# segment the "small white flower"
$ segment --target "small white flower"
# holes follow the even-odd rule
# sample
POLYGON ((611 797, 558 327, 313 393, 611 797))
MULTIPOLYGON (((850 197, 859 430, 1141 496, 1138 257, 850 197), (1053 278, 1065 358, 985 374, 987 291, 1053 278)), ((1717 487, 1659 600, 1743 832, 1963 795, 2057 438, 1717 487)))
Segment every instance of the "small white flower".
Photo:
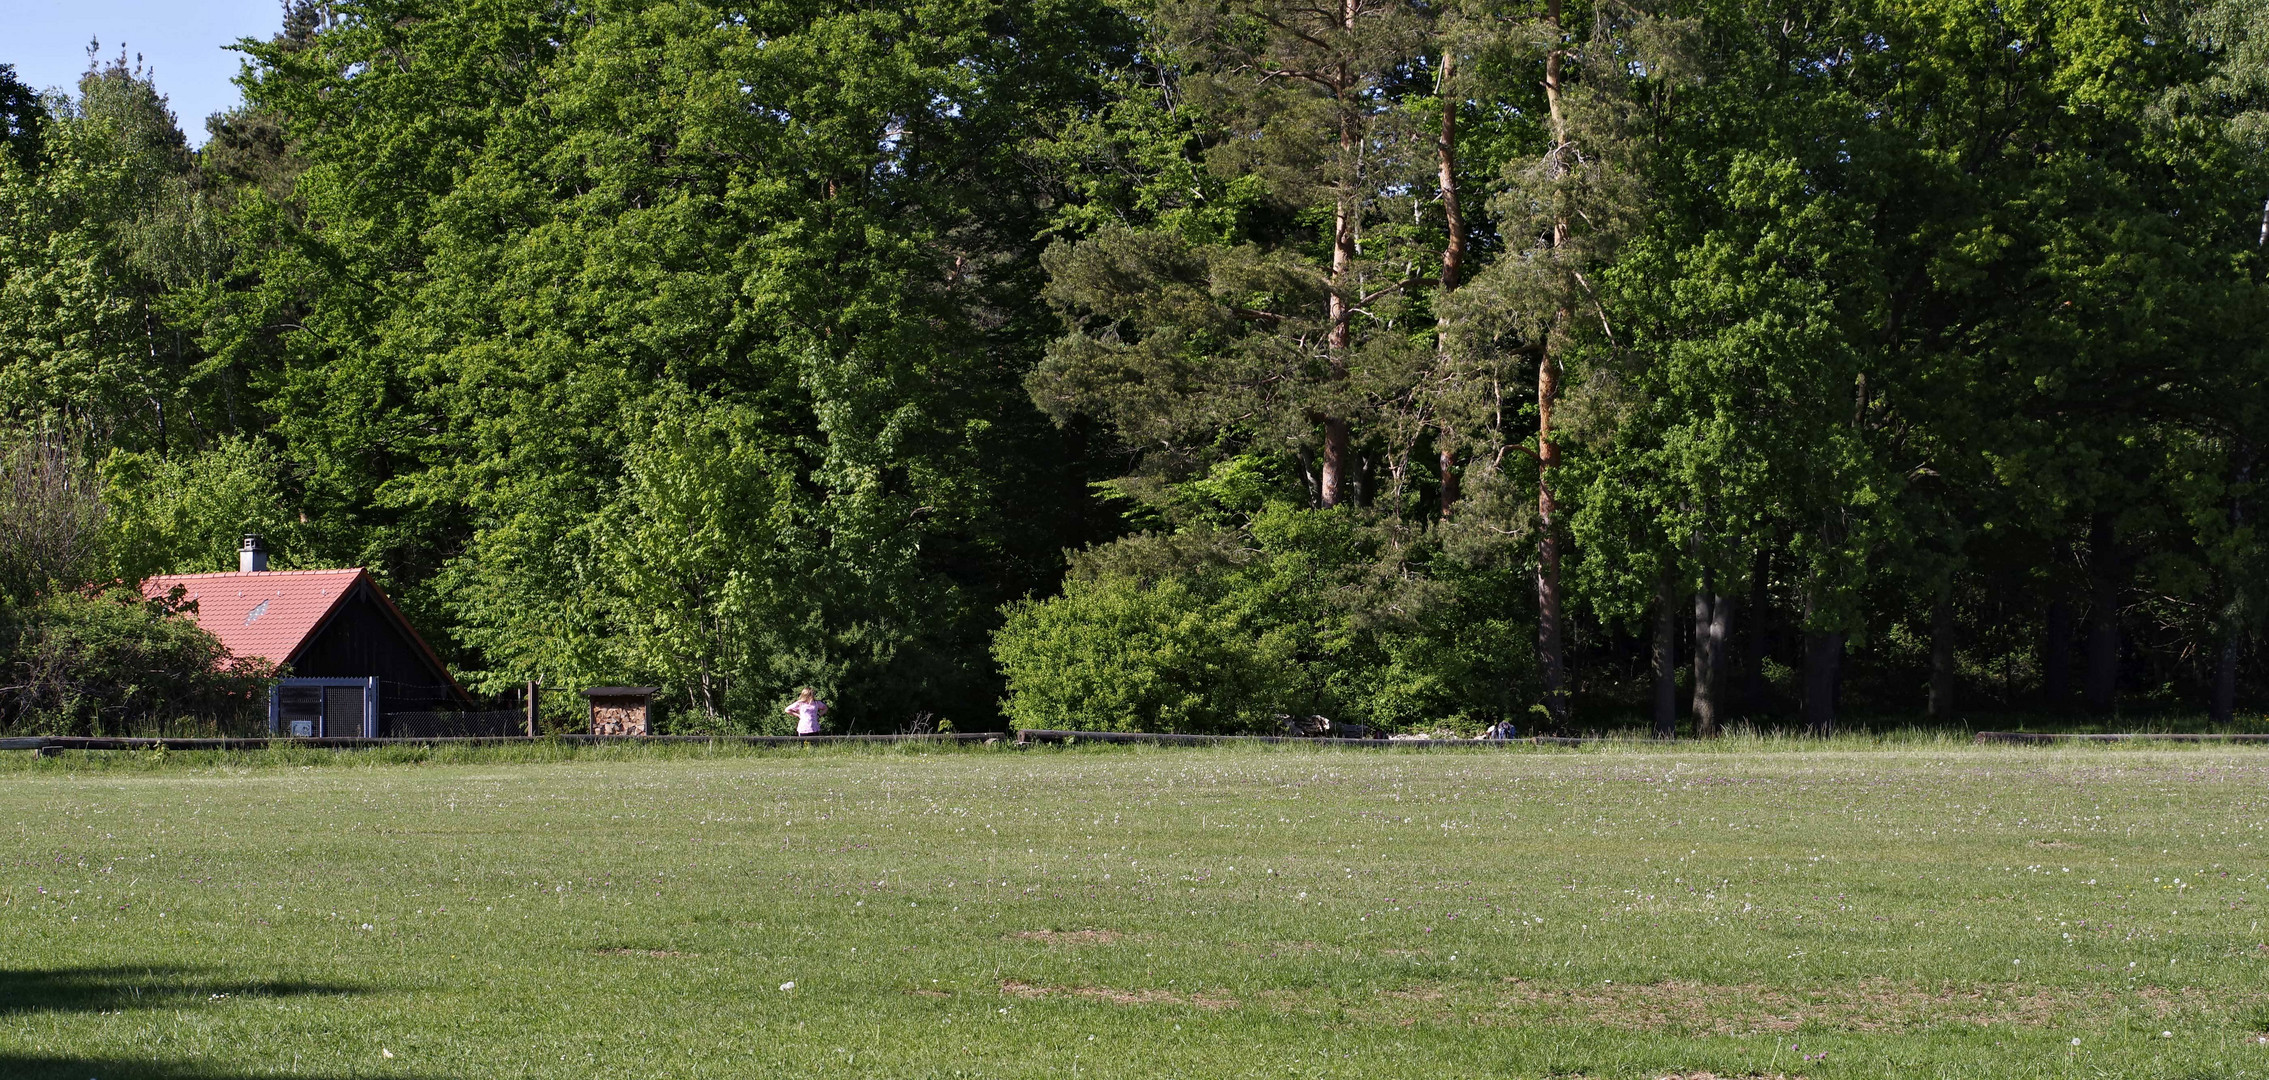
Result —
POLYGON ((2074 1046, 2078 1046, 2082 1043, 2080 1037, 2075 1037, 2070 1040, 2070 1044, 2074 1046))
POLYGON ((2174 1034, 2170 1031, 2162 1031, 2162 1038, 2171 1038, 2174 1034))
POLYGON ((782 983, 779 987, 779 990, 784 992, 793 990, 796 984, 792 981, 782 983))

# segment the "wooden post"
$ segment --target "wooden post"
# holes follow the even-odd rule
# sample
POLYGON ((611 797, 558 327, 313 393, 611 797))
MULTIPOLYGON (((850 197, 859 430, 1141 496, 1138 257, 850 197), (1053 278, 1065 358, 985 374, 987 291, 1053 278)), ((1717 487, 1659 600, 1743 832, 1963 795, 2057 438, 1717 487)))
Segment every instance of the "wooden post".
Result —
POLYGON ((524 693, 525 719, 525 730, 528 737, 532 738, 538 736, 538 726, 540 685, 537 680, 531 679, 527 681, 524 693))

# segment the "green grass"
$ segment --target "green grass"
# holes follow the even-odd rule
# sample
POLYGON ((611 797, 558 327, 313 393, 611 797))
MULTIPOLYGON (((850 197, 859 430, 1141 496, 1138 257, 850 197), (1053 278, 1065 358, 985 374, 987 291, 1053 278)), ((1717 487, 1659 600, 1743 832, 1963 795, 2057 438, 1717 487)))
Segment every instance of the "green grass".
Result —
POLYGON ((1922 736, 1815 743, 1754 737, 1709 747, 1417 752, 1146 748, 717 751, 701 747, 0 757, 0 1077, 139 1077, 1338 1077, 1770 1075, 1825 1077, 2269 1077, 2269 864, 2269 748, 1984 748, 1922 736))

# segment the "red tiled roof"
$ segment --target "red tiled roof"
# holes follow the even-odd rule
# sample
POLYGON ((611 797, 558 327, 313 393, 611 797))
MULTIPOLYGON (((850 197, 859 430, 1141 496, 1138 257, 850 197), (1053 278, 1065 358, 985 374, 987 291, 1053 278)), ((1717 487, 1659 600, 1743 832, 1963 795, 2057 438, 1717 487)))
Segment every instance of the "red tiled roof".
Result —
POLYGON ((185 588, 185 599, 197 602, 196 622, 220 640, 235 656, 264 658, 279 665, 287 664, 365 574, 360 568, 344 570, 236 572, 155 576, 142 583, 145 596, 163 596, 177 585, 185 588))
POLYGON ((280 666, 292 662, 359 582, 367 582, 372 594, 405 635, 465 703, 471 700, 439 657, 408 622, 392 601, 361 568, 332 570, 235 572, 152 576, 141 584, 143 595, 154 598, 168 594, 176 585, 184 589, 183 601, 196 601, 195 619, 237 657, 262 657, 280 666))

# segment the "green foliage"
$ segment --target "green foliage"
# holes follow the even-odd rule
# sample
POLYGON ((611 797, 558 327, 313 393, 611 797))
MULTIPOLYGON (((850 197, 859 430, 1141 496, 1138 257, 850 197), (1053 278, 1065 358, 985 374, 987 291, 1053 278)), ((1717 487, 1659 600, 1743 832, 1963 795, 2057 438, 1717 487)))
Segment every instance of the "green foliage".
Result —
POLYGON ((235 425, 228 396, 239 388, 227 374, 205 366, 192 329, 171 325, 172 291, 205 280, 226 263, 224 244, 198 190, 191 157, 169 110, 144 69, 127 67, 123 58, 86 74, 77 99, 56 102, 55 114, 41 123, 38 168, 0 155, 0 424, 23 429, 59 413, 84 426, 100 447, 165 451, 206 431, 235 425))
POLYGON ((1446 725, 1472 729, 1522 709, 1536 677, 1530 653, 1501 646, 1531 614, 1505 600, 1523 594, 1501 569, 1461 564, 1425 536, 1354 510, 1313 510, 1267 499, 1266 490, 1283 487, 1282 466, 1236 457, 1174 493, 1194 522, 1180 529, 1145 533, 1080 553, 1060 596, 1015 605, 994 646, 1012 691, 1003 708, 1021 726, 1077 729, 1271 733, 1284 717, 1317 715, 1378 728, 1446 725))
POLYGON ((796 463, 747 409, 659 407, 646 417, 645 435, 627 449, 620 491, 578 532, 558 542, 588 554, 585 561, 542 562, 543 551, 518 546, 523 536, 510 529, 484 535, 476 557, 455 568, 474 616, 464 634, 504 669, 542 672, 547 679, 570 684, 624 678, 683 688, 691 700, 672 730, 765 731, 774 728, 778 687, 810 684, 833 691, 846 664, 830 660, 821 564, 799 522, 796 463), (561 574, 537 586, 521 605, 508 590, 530 575, 561 574), (536 623, 565 616, 565 626, 536 623), (575 598, 563 613, 562 594, 575 598))
POLYGON ((46 110, 36 91, 22 83, 16 76, 12 65, 0 63, 0 147, 20 172, 27 175, 37 170, 43 158, 43 128, 47 120, 46 110))
POLYGON ((5 685, 0 687, 0 729, 19 734, 106 735, 195 732, 243 733, 265 716, 265 687, 273 672, 265 662, 235 657, 184 613, 177 596, 147 599, 129 589, 102 592, 57 591, 21 607, 0 611, 0 663, 5 663, 5 685))
POLYGON ((1127 577, 1071 581, 1062 596, 1016 605, 995 640, 995 655, 1006 671, 1011 695, 1003 707, 1012 722, 1023 728, 1122 731, 1170 731, 1219 734, 1265 732, 1275 726, 1276 710, 1297 691, 1290 684, 1291 643, 1229 602, 1209 600, 1178 579, 1147 583, 1127 577))
POLYGON ((252 46, 263 72, 248 94, 297 154, 305 225, 267 216, 248 294, 214 301, 232 322, 313 306, 281 342, 242 336, 244 356, 280 349, 276 430, 305 470, 317 549, 380 568, 414 610, 448 627, 477 684, 499 688, 527 677, 660 680, 687 713, 769 724, 761 704, 797 681, 843 687, 847 722, 888 729, 927 711, 984 723, 997 682, 982 653, 999 601, 1045 583, 1065 542, 1054 496, 1076 505, 1082 475, 1061 467, 1064 443, 1022 402, 1043 192, 1007 181, 1039 118, 1087 92, 1093 56, 1111 49, 1116 16, 1101 8, 807 3, 749 13, 704 3, 611 3, 569 20, 560 9, 390 3, 355 8, 309 39, 252 46), (680 432, 726 459, 704 463, 652 433, 680 432))
POLYGON ((1399 726, 1526 715, 1545 535, 1559 558, 1572 684, 1601 715, 1633 702, 1666 603, 1676 646, 1693 596, 1743 598, 1733 650, 1759 717, 1848 649, 1868 708, 1911 709, 1930 666, 1999 706, 2050 709, 2082 635, 2136 702, 2257 694, 2265 566, 2254 495, 2269 412, 2264 256, 2269 35, 2259 0, 2161 7, 2090 0, 1603 4, 796 0, 754 8, 715 0, 293 2, 271 39, 246 42, 245 106, 211 118, 192 153, 151 74, 119 58, 49 101, 0 74, 0 430, 67 437, 76 472, 18 468, 0 589, 20 603, 89 580, 225 567, 241 532, 268 534, 282 566, 369 566, 472 686, 652 681, 686 730, 771 730, 792 687, 821 686, 849 730, 995 725, 1004 707, 1070 723, 1264 729, 1282 712, 1399 726), (1539 462, 1544 378, 1557 379, 1552 467, 1539 462))
POLYGON ((236 569, 238 543, 246 533, 262 534, 277 553, 276 569, 305 567, 301 535, 306 531, 290 516, 288 465, 266 444, 230 435, 203 452, 166 456, 117 450, 102 465, 104 496, 110 512, 106 520, 106 543, 117 578, 135 582, 155 573, 197 573, 236 569))

